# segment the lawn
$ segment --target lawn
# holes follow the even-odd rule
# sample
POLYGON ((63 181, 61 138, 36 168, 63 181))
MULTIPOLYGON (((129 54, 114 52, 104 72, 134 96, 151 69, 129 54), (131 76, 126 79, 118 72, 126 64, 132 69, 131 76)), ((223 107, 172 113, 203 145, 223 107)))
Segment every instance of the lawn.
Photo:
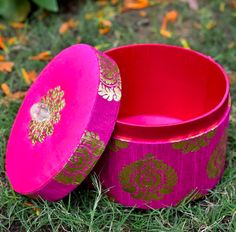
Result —
POLYGON ((55 14, 48 14, 41 10, 37 10, 30 14, 22 29, 15 29, 2 19, 1 23, 7 28, 0 30, 1 37, 14 39, 6 42, 8 48, 0 49, 0 54, 15 64, 11 72, 4 73, 0 71, 0 85, 6 83, 12 92, 27 91, 29 85, 22 76, 22 68, 27 72, 34 71, 39 73, 48 61, 33 60, 29 58, 43 51, 50 51, 53 57, 62 49, 78 42, 91 44, 101 50, 106 50, 113 47, 131 43, 164 43, 185 46, 187 42, 191 48, 211 56, 223 66, 229 74, 231 84, 232 106, 227 153, 226 169, 220 183, 205 198, 192 202, 184 202, 176 208, 170 208, 158 210, 141 210, 126 208, 109 200, 96 177, 93 177, 94 189, 89 189, 85 186, 78 188, 66 198, 56 203, 51 203, 40 200, 35 200, 16 194, 11 188, 5 177, 4 164, 6 146, 11 126, 22 100, 18 99, 9 100, 0 89, 0 231, 121 231, 125 232, 132 231, 216 231, 236 231, 236 97, 236 10, 232 5, 232 1, 214 0, 199 1, 201 8, 197 11, 191 10, 188 5, 180 1, 163 1, 141 11, 128 11, 123 13, 119 12, 120 5, 113 5, 108 3, 103 6, 90 1, 79 2, 74 0, 64 4, 59 13, 55 14), (175 10, 179 13, 176 22, 169 23, 168 28, 172 33, 170 39, 159 34, 164 14, 170 10, 175 10), (63 22, 73 18, 77 24, 61 35, 59 29, 63 22), (105 19, 112 23, 112 26, 105 31, 99 31, 98 20, 105 19))

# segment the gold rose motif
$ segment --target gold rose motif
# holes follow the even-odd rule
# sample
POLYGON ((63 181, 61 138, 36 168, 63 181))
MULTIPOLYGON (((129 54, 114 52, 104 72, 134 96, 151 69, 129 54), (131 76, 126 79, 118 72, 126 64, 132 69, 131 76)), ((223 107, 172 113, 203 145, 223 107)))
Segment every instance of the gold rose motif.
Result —
POLYGON ((121 80, 119 72, 118 66, 107 58, 98 52, 97 54, 99 62, 100 68, 100 82, 99 87, 98 94, 108 101, 120 101, 121 97, 121 80))
POLYGON ((45 139, 47 136, 51 136, 53 134, 54 128, 54 124, 58 123, 59 122, 61 117, 60 114, 61 110, 65 107, 64 92, 59 85, 58 87, 49 90, 45 96, 43 96, 39 104, 44 104, 42 105, 46 106, 49 111, 50 116, 48 120, 40 121, 39 121, 32 119, 30 123, 29 130, 29 139, 31 140, 32 144, 36 144, 38 142, 42 143, 45 139))
POLYGON ((123 190, 131 194, 134 199, 145 200, 145 201, 158 200, 162 199, 166 194, 170 194, 174 189, 177 183, 178 179, 176 172, 173 168, 165 163, 161 160, 158 160, 150 154, 146 158, 134 162, 124 167, 121 171, 119 175, 119 180, 121 184, 123 190))
POLYGON ((109 142, 108 148, 110 151, 117 152, 121 150, 122 149, 128 148, 128 142, 123 141, 114 139, 110 139, 112 140, 109 142))
POLYGON ((55 178, 56 181, 63 184, 77 185, 81 183, 89 173, 91 171, 99 157, 103 152, 105 148, 104 142, 100 140, 100 138, 98 134, 94 132, 86 131, 85 131, 81 138, 80 143, 71 157, 68 162, 65 166, 55 178))
POLYGON ((199 151, 202 147, 206 147, 210 142, 211 140, 214 136, 216 132, 214 131, 216 130, 213 130, 209 132, 198 137, 184 141, 179 142, 175 143, 172 144, 173 149, 177 150, 181 150, 183 154, 187 154, 187 153, 199 151))
POLYGON ((211 156, 207 166, 207 173, 209 178, 212 179, 219 177, 221 173, 225 163, 226 150, 227 140, 227 129, 226 129, 220 140, 218 145, 216 147, 211 156))

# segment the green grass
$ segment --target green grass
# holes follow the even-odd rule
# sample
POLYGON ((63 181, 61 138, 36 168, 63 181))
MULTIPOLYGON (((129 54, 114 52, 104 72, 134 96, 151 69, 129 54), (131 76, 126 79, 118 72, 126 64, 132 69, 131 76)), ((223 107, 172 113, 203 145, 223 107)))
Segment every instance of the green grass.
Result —
MULTIPOLYGON (((233 105, 231 117, 227 155, 227 166, 221 182, 211 192, 208 196, 201 200, 181 205, 176 208, 170 208, 158 210, 141 210, 125 208, 113 202, 109 201, 96 178, 94 178, 94 190, 83 187, 77 189, 65 199, 55 203, 51 203, 41 200, 33 200, 17 194, 12 191, 6 179, 4 169, 5 149, 11 126, 21 101, 12 102, 8 105, 0 104, 0 231, 121 231, 125 232, 132 231, 210 231, 236 231, 236 101, 235 97, 236 89, 234 78, 231 90, 233 105), (32 207, 25 203, 33 203, 32 207)), ((18 44, 11 47, 7 55, 10 60, 15 62, 15 67, 12 73, 6 74, 0 73, 0 84, 4 82, 8 83, 12 91, 27 90, 28 87, 23 80, 20 72, 21 68, 40 71, 46 63, 38 61, 32 61, 27 58, 42 51, 49 50, 55 55, 62 49, 76 42, 76 37, 81 36, 83 42, 98 46, 103 50, 124 44, 153 42, 180 45, 180 38, 187 39, 192 49, 195 49, 211 56, 224 66, 228 72, 236 73, 236 11, 230 6, 229 1, 225 1, 226 5, 224 13, 219 11, 220 0, 200 1, 201 9, 197 12, 190 11, 187 5, 181 3, 163 4, 157 5, 148 9, 148 26, 136 11, 118 15, 112 19, 113 25, 109 34, 104 36, 98 34, 98 20, 95 16, 90 20, 85 20, 84 16, 89 12, 96 12, 100 10, 107 12, 117 12, 117 7, 110 6, 103 9, 88 1, 79 5, 71 5, 72 13, 64 11, 59 14, 52 14, 40 21, 37 17, 43 12, 36 11, 29 17, 26 28, 16 32, 9 27, 4 31, 0 31, 1 35, 9 37, 24 33, 29 39, 28 45, 18 44), (167 9, 177 9, 180 14, 177 23, 169 25, 174 37, 169 39, 163 38, 159 33, 162 18, 167 9), (62 36, 57 32, 61 23, 70 17, 80 20, 78 27, 62 36), (209 31, 207 28, 207 24, 213 20, 217 25, 209 31), (200 28, 196 28, 196 22, 200 28)), ((0 90, 0 99, 4 96, 0 90)), ((5 53, 1 50, 0 55, 5 53)))

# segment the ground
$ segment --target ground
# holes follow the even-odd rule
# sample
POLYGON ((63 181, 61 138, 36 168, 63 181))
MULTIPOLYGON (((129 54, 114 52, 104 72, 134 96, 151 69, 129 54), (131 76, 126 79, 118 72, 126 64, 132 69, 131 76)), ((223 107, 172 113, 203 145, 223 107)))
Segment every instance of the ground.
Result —
POLYGON ((49 50, 54 55, 64 48, 81 40, 82 43, 89 43, 102 50, 106 50, 112 47, 132 43, 144 43, 149 42, 173 44, 182 46, 181 39, 186 39, 191 48, 209 55, 222 64, 229 74, 231 81, 232 109, 230 124, 226 168, 221 182, 205 198, 190 203, 182 204, 176 208, 170 208, 158 210, 141 210, 125 208, 109 200, 100 188, 100 184, 94 179, 95 189, 79 188, 64 200, 54 203, 38 200, 34 200, 19 195, 12 191, 6 179, 4 169, 5 150, 11 126, 22 100, 9 101, 5 98, 4 93, 0 90, 0 147, 0 231, 139 231, 232 231, 236 231, 236 101, 235 97, 236 89, 236 25, 236 11, 230 1, 217 0, 211 1, 201 1, 199 11, 190 10, 188 5, 180 1, 164 1, 149 8, 145 9, 147 15, 138 11, 129 11, 125 13, 118 13, 118 6, 106 5, 101 7, 90 1, 79 3, 72 1, 64 6, 59 14, 46 14, 40 10, 36 10, 29 16, 23 29, 12 29, 6 22, 2 21, 8 28, 0 31, 0 35, 6 38, 16 37, 19 41, 9 47, 8 51, 0 50, 0 54, 5 56, 9 60, 16 63, 11 73, 0 73, 0 84, 7 83, 12 92, 26 91, 29 87, 22 77, 22 67, 27 71, 35 70, 38 74, 47 62, 28 59, 40 52, 49 50), (173 34, 171 38, 166 38, 160 35, 161 21, 168 10, 175 10, 180 12, 176 22, 170 23, 168 27, 173 34), (98 20, 103 17, 112 21, 111 31, 104 35, 98 33, 98 20), (79 22, 76 27, 61 35, 58 31, 61 24, 70 18, 72 18, 79 22))

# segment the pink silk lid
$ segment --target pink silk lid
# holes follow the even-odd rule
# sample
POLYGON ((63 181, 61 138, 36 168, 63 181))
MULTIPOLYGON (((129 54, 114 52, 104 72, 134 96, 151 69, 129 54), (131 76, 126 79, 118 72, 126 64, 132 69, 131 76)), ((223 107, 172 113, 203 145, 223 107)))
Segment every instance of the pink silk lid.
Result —
POLYGON ((121 81, 117 65, 107 56, 88 45, 82 44, 69 47, 58 54, 43 70, 36 81, 29 90, 20 108, 12 128, 7 148, 6 161, 6 170, 8 178, 14 190, 18 193, 34 197, 40 197, 47 200, 53 201, 58 200, 69 194, 73 189, 80 185, 93 168, 103 152, 113 131, 118 114, 121 96, 121 81))

